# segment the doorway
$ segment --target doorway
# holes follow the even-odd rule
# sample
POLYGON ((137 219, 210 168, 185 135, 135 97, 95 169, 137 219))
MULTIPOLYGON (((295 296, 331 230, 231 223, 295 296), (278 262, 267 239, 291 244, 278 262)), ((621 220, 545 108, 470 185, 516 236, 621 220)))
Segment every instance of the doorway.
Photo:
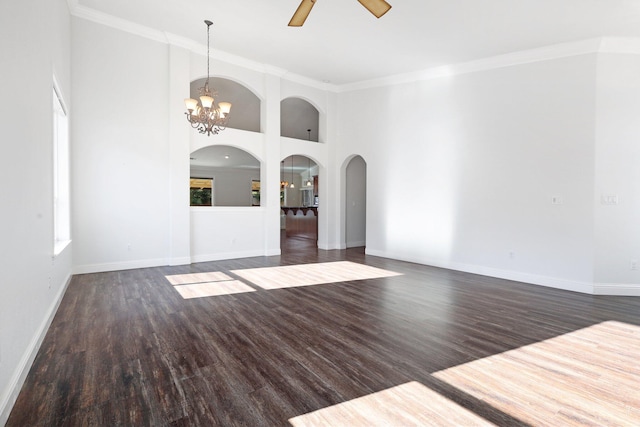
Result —
POLYGON ((282 253, 288 253, 299 251, 317 250, 318 232, 318 178, 319 172, 318 165, 307 156, 299 155, 293 155, 284 159, 280 165, 280 205, 281 211, 280 232, 280 248, 282 253))
POLYGON ((360 156, 355 156, 348 164, 346 170, 345 181, 345 243, 347 248, 356 247, 366 247, 366 170, 367 166, 365 160, 360 156))

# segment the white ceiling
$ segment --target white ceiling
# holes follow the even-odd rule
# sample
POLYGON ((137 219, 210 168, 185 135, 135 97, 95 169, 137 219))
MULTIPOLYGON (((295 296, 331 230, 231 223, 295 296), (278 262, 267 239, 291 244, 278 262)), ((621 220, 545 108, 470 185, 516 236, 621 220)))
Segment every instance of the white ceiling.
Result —
POLYGON ((206 44, 206 27, 202 20, 212 19, 212 48, 306 77, 339 85, 470 61, 486 57, 561 43, 606 36, 625 37, 640 37, 640 0, 388 0, 394 7, 378 20, 356 0, 318 0, 304 26, 299 28, 287 27, 288 23, 300 0, 69 0, 74 3, 120 18, 206 44))

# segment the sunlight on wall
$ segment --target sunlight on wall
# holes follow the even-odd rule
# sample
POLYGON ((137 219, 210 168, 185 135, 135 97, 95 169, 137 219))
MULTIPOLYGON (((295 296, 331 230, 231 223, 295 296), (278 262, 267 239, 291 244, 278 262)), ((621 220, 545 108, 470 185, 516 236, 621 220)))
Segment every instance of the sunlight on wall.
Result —
POLYGON ((330 426, 345 426, 356 427, 387 426, 468 425, 478 426, 493 425, 477 415, 434 391, 417 382, 409 382, 375 393, 289 419, 290 424, 295 427, 330 426))
POLYGON ((640 326, 609 321, 550 339, 434 373, 435 377, 457 388, 530 425, 640 425, 640 372, 638 358, 640 351, 640 326))
POLYGON ((412 154, 415 159, 406 159, 406 153, 391 154, 388 159, 390 171, 394 171, 386 185, 385 194, 389 196, 387 202, 383 206, 385 222, 385 242, 400 242, 400 246, 387 248, 391 253, 432 260, 449 260, 453 249, 456 219, 457 204, 456 200, 459 162, 455 148, 456 144, 455 136, 448 133, 448 130, 431 125, 419 146, 412 154))

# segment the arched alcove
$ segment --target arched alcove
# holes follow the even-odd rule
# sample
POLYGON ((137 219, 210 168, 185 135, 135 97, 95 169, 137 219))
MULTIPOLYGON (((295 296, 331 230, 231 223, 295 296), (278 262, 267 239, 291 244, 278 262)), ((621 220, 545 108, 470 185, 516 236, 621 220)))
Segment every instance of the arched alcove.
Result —
POLYGON ((357 155, 352 158, 347 164, 345 172, 345 201, 344 205, 345 213, 345 244, 347 248, 354 247, 361 247, 366 246, 366 173, 367 165, 365 161, 361 156, 357 155))
MULTIPOLYGON (((214 99, 218 102, 223 101, 232 103, 232 107, 229 120, 227 127, 232 128, 256 132, 260 132, 261 128, 260 118, 261 114, 261 101, 251 90, 241 84, 229 79, 214 77, 210 77, 209 82, 209 87, 213 92, 215 89, 214 99)), ((190 87, 191 98, 198 99, 200 95, 200 88, 204 87, 207 78, 203 78, 192 81, 190 87)))
POLYGON ((281 117, 281 136, 318 142, 319 128, 319 111, 310 103, 302 98, 290 97, 281 101, 281 107, 280 111, 281 117))
POLYGON ((191 206, 261 206, 260 187, 260 177, 261 171, 260 162, 251 154, 241 149, 225 145, 211 145, 195 151, 191 154, 190 163, 190 178, 191 206), (207 199, 207 194, 210 194, 210 203, 202 202, 202 198, 207 199))

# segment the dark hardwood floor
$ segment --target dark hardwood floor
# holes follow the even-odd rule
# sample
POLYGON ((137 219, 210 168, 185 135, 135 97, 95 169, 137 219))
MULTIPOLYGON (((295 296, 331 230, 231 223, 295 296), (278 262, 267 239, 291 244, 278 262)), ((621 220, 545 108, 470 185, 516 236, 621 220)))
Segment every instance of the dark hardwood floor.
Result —
POLYGON ((9 418, 7 426, 118 425, 287 426, 294 417, 415 381, 487 421, 499 425, 526 425, 532 423, 444 380, 437 372, 610 321, 640 326, 640 298, 592 296, 368 256, 359 248, 340 251, 324 251, 290 240, 280 257, 264 257, 74 276, 9 418), (345 260, 403 273, 394 277, 269 290, 247 283, 256 291, 203 298, 183 299, 167 280, 166 275, 217 271, 239 280, 232 270, 345 260))

